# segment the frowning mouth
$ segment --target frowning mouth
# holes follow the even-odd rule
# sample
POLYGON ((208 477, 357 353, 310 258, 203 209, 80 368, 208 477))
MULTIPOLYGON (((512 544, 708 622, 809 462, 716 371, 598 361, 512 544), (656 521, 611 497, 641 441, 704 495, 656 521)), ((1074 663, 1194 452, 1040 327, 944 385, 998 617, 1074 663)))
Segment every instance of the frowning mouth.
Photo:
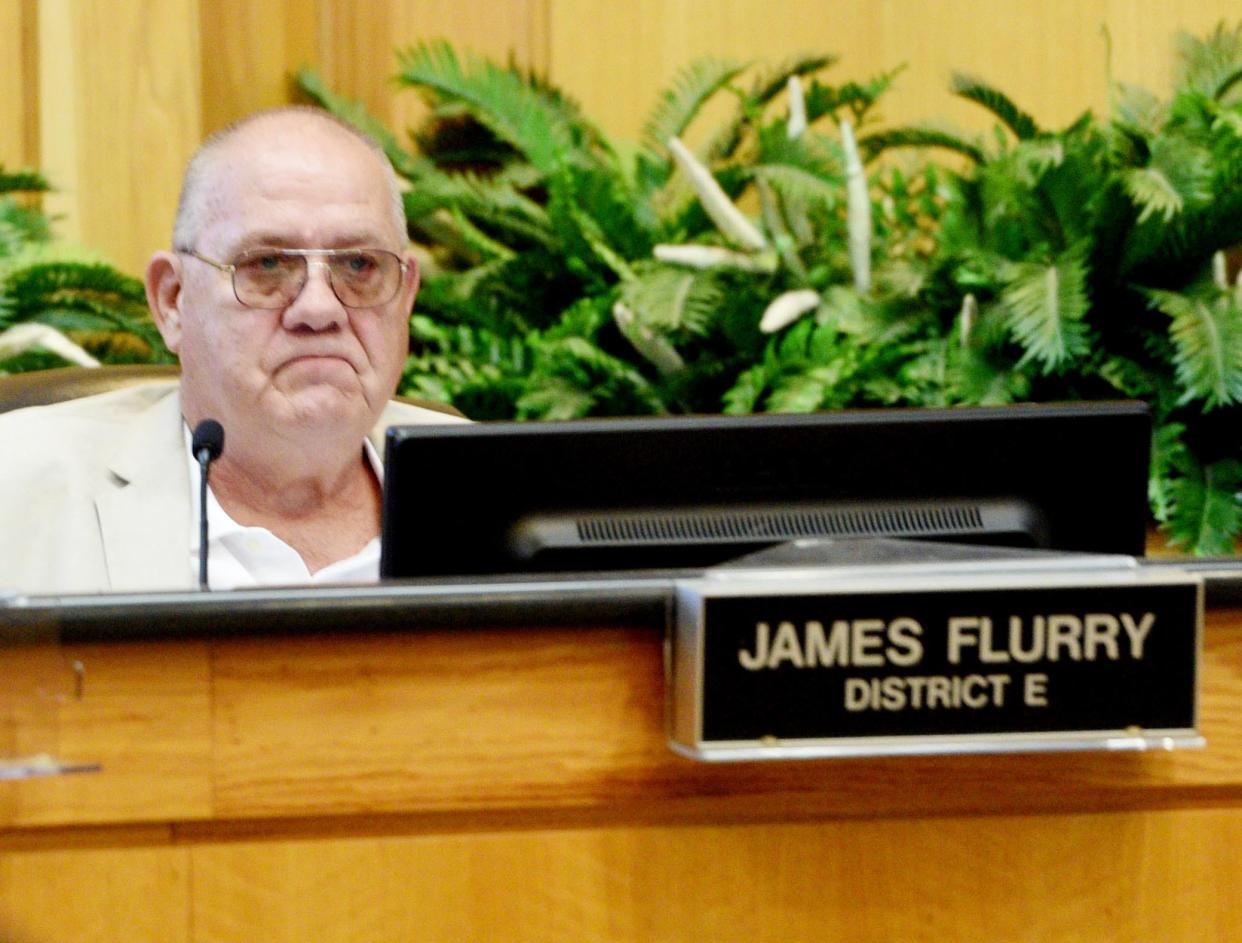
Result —
POLYGON ((281 364, 281 369, 297 365, 306 365, 342 363, 352 368, 353 364, 347 357, 341 354, 325 353, 314 353, 312 354, 304 354, 289 358, 281 364))

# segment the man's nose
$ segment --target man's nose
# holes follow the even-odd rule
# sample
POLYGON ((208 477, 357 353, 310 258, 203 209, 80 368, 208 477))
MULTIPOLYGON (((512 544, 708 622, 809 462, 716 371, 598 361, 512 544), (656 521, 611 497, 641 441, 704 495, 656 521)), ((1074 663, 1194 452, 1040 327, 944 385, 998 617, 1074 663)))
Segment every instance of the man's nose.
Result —
POLYGON ((297 297, 286 307, 283 322, 287 329, 301 328, 318 331, 329 330, 342 324, 347 320, 347 312, 332 288, 330 270, 326 262, 316 259, 307 259, 307 272, 306 281, 297 297))

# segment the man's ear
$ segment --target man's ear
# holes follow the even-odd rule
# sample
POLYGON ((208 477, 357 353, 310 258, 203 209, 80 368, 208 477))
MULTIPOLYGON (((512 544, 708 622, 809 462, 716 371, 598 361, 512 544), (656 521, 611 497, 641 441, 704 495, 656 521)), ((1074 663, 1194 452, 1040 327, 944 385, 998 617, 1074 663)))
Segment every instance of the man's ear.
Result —
POLYGON ((421 274, 419 260, 413 251, 405 253, 405 260, 408 264, 405 276, 405 283, 402 287, 402 291, 407 294, 404 300, 403 310, 411 311, 419 289, 421 274))
POLYGON ((156 325, 167 347, 174 353, 178 353, 181 339, 181 271, 180 260, 171 252, 162 251, 154 254, 147 266, 145 277, 145 289, 149 308, 156 325))

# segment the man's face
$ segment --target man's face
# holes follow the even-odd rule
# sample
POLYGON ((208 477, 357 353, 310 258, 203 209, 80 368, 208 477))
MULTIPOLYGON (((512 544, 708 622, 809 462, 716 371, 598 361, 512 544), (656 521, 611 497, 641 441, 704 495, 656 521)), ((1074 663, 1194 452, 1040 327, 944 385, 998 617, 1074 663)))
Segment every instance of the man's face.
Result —
POLYGON ((395 298, 379 308, 348 309, 334 295, 324 266, 312 264, 303 291, 283 309, 245 307, 234 295, 230 275, 186 254, 179 254, 180 290, 174 329, 164 335, 181 358, 184 413, 192 423, 209 416, 222 422, 232 443, 245 434, 251 444, 332 433, 362 438, 396 388, 408 349, 408 314, 418 282, 412 258, 407 255, 404 232, 396 230, 390 195, 379 157, 338 129, 294 119, 242 130, 209 165, 197 238, 190 248, 211 259, 231 264, 245 251, 261 247, 302 249, 383 248, 412 263, 395 298))

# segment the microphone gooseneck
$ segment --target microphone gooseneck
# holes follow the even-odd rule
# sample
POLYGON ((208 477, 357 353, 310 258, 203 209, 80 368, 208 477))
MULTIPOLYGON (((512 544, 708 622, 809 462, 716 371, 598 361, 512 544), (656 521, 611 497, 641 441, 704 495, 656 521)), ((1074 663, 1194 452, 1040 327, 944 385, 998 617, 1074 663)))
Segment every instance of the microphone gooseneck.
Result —
POLYGON ((224 443, 224 430, 220 423, 213 419, 204 419, 195 427, 192 437, 192 453, 199 464, 200 472, 199 535, 199 589, 208 590, 208 531, 207 498, 209 465, 222 454, 224 443))

